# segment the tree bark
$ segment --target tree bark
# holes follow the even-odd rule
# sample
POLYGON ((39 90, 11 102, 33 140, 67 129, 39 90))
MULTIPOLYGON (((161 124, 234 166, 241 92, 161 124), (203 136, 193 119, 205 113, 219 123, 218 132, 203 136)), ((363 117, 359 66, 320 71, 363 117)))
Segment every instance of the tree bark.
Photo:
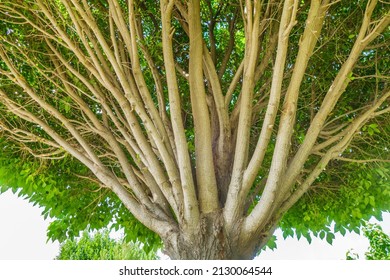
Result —
POLYGON ((178 230, 173 230, 169 232, 163 237, 164 247, 164 253, 168 255, 171 259, 178 260, 250 260, 254 258, 259 250, 259 246, 263 244, 268 235, 258 239, 254 242, 247 244, 243 244, 239 237, 240 235, 240 222, 237 222, 236 226, 228 232, 221 211, 206 214, 202 216, 200 226, 197 233, 190 236, 185 232, 178 230))

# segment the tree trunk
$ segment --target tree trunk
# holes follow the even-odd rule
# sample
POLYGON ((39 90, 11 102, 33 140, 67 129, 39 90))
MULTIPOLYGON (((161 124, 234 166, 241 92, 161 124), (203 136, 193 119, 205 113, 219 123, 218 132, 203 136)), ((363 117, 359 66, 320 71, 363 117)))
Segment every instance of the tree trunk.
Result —
POLYGON ((182 260, 248 260, 253 259, 258 251, 260 244, 264 244, 259 240, 254 244, 244 244, 241 241, 238 223, 236 227, 228 234, 225 229, 222 214, 220 213, 211 213, 202 217, 201 224, 198 231, 195 233, 190 235, 183 230, 167 233, 163 239, 164 245, 164 253, 168 255, 171 259, 182 260))

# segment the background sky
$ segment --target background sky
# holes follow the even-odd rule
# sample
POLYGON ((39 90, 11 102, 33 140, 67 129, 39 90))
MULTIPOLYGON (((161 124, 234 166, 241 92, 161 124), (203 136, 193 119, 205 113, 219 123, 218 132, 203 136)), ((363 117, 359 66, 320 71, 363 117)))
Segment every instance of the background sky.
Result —
MULTIPOLYGON (((58 254, 59 250, 59 246, 58 242, 47 242, 46 230, 50 220, 45 221, 41 215, 42 210, 38 206, 34 206, 26 200, 19 198, 10 191, 0 195, 0 260, 53 260, 58 254)), ((303 238, 299 241, 295 238, 288 238, 284 240, 280 231, 277 231, 277 249, 273 251, 268 249, 260 255, 259 259, 269 259, 324 260, 344 260, 347 251, 350 249, 359 254, 361 259, 364 258, 364 253, 370 244, 366 238, 355 233, 347 234, 344 237, 338 232, 332 246, 325 241, 314 237, 311 245, 303 238)), ((383 218, 383 222, 378 222, 386 233, 390 233, 390 213, 384 213, 383 218)), ((371 222, 377 222, 375 219, 371 222)))

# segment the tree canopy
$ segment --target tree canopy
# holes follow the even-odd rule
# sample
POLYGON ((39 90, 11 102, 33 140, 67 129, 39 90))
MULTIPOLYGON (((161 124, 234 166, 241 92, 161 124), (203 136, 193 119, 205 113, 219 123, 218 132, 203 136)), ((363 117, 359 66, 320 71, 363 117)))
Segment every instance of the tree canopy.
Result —
POLYGON ((358 231, 363 221, 390 209, 389 105, 390 19, 388 3, 382 1, 274 0, 219 1, 173 0, 150 1, 122 0, 11 0, 2 0, 0 8, 0 191, 11 189, 45 208, 43 215, 57 218, 49 227, 49 238, 61 240, 76 236, 89 225, 93 230, 109 226, 125 229, 126 241, 140 241, 149 249, 163 245, 167 254, 174 259, 252 258, 264 245, 275 246, 271 235, 278 226, 286 236, 303 236, 310 241, 314 234, 332 243, 334 232, 358 231))

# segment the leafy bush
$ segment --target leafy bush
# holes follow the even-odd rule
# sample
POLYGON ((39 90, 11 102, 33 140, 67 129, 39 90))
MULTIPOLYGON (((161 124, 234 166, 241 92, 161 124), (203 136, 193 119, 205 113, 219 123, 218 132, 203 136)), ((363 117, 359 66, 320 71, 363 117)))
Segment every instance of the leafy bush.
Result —
POLYGON ((82 236, 78 240, 74 239, 74 240, 69 239, 62 243, 60 247, 60 252, 56 259, 59 260, 148 260, 157 259, 155 251, 145 252, 141 243, 126 243, 123 239, 117 240, 110 238, 108 230, 92 234, 87 231, 84 231, 82 236))
MULTIPOLYGON (((366 260, 390 260, 390 236, 384 232, 380 226, 376 224, 367 224, 363 230, 365 236, 369 239, 370 245, 369 249, 365 254, 366 260)), ((347 252, 347 260, 355 260, 359 258, 359 254, 353 253, 351 250, 347 252)))

